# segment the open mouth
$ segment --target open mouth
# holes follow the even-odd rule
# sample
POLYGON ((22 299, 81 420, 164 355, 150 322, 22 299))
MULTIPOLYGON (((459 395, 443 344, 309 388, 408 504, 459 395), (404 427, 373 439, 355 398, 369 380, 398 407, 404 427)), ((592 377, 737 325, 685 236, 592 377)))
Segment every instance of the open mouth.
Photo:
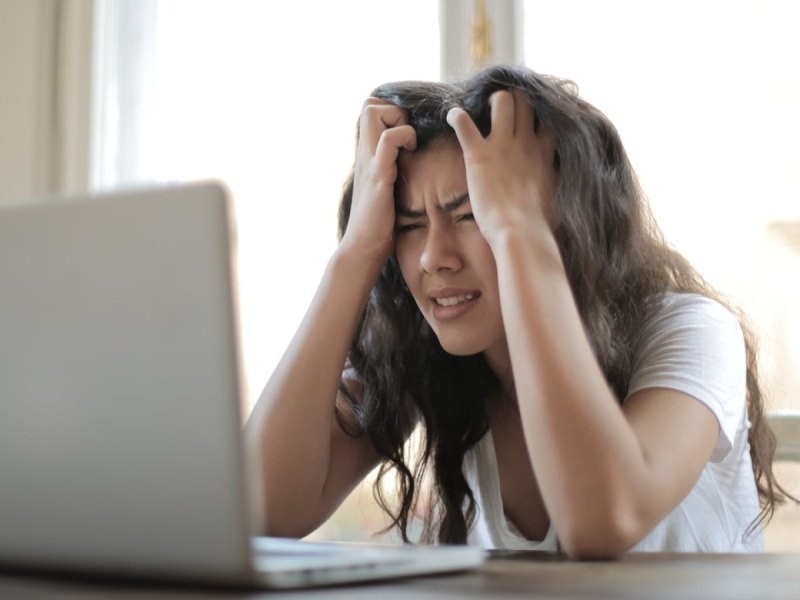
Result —
POLYGON ((449 307, 468 302, 479 297, 480 293, 469 293, 465 294, 446 297, 436 298, 433 299, 438 306, 449 307))
POLYGON ((469 291, 452 289, 454 290, 441 290, 433 293, 430 298, 432 302, 433 316, 439 320, 450 320, 458 318, 470 311, 477 303, 481 295, 477 290, 469 291))

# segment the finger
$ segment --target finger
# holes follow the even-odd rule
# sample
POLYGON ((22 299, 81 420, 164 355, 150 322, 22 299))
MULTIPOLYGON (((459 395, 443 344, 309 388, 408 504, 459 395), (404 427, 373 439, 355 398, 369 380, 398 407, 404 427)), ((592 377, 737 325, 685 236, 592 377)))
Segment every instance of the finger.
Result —
POLYGON ((491 130, 490 135, 494 137, 510 137, 514 134, 515 120, 515 98, 511 93, 505 90, 500 90, 491 94, 489 98, 491 125, 491 130))
POLYGON ((398 120, 403 119, 407 120, 407 115, 405 110, 399 106, 385 99, 374 97, 368 97, 364 102, 362 106, 362 116, 366 115, 371 120, 377 118, 388 126, 393 126, 398 123, 398 120))
POLYGON ((463 152, 473 151, 485 140, 467 112, 459 107, 452 107, 448 112, 446 118, 448 123, 454 130, 463 152))
POLYGON ((386 129, 408 124, 408 118, 405 110, 391 103, 377 102, 373 102, 369 98, 362 110, 359 129, 359 135, 360 141, 366 142, 368 148, 374 154, 380 136, 386 129))
POLYGON ((387 129, 381 134, 377 145, 375 154, 376 160, 376 168, 380 171, 393 167, 396 163, 399 152, 401 148, 411 151, 415 150, 417 146, 417 138, 415 129, 409 125, 403 125, 387 129))
POLYGON ((386 125, 391 126, 397 122, 397 115, 405 117, 406 113, 405 110, 389 101, 381 98, 373 97, 369 97, 364 102, 362 106, 362 114, 367 113, 372 119, 376 117, 383 121, 386 125))
POLYGON ((362 109, 369 105, 391 105, 392 103, 388 100, 379 97, 373 96, 368 96, 364 101, 362 105, 362 109))
POLYGON ((376 133, 378 136, 384 129, 408 123, 408 119, 405 110, 393 104, 370 104, 365 107, 362 112, 362 121, 365 122, 367 130, 376 133))
POLYGON ((516 135, 526 132, 534 132, 534 110, 527 98, 521 90, 516 89, 513 91, 514 109, 514 130, 516 135))

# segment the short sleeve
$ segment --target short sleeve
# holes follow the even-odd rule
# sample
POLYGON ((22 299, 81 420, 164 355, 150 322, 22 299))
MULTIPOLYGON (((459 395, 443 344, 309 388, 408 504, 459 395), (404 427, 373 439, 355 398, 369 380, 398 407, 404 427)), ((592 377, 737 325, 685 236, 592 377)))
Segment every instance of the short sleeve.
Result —
POLYGON ((677 390, 695 398, 710 409, 719 422, 720 435, 711 458, 712 462, 722 462, 732 449, 737 429, 744 420, 746 401, 746 359, 743 333, 737 318, 720 304, 703 296, 692 294, 671 294, 666 296, 660 306, 646 322, 642 330, 627 395, 649 388, 660 387, 677 390))

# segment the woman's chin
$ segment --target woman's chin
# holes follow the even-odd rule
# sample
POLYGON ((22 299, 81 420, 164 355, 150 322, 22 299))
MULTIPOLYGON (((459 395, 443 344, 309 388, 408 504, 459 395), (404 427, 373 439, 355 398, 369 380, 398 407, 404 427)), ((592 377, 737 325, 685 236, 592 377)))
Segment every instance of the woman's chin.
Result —
POLYGON ((468 340, 462 340, 442 339, 440 336, 439 341, 441 346, 447 353, 456 356, 468 356, 477 354, 485 350, 485 345, 468 340))

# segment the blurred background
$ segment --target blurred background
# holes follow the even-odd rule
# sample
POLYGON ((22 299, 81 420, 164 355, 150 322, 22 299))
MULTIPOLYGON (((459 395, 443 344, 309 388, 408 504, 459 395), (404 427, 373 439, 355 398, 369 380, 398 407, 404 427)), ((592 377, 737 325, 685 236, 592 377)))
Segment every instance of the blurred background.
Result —
MULTIPOLYGON (((60 195, 147 183, 215 178, 225 181, 233 194, 238 222, 240 299, 249 408, 253 404, 302 317, 336 241, 336 210, 341 189, 352 163, 356 122, 362 101, 381 82, 401 79, 452 80, 490 63, 524 63, 535 70, 574 80, 584 97, 615 122, 667 238, 696 265, 707 278, 749 315, 761 341, 761 369, 773 408, 800 408, 800 115, 800 4, 790 0, 482 0, 317 0, 271 2, 252 0, 0 0, 0 205, 41 201, 60 195)), ((368 480, 313 537, 332 539, 371 539, 384 521, 371 498, 368 480)), ((785 506, 767 532, 768 549, 800 551, 800 510, 785 506)), ((782 481, 798 494, 800 475, 797 466, 778 465, 782 481)))

